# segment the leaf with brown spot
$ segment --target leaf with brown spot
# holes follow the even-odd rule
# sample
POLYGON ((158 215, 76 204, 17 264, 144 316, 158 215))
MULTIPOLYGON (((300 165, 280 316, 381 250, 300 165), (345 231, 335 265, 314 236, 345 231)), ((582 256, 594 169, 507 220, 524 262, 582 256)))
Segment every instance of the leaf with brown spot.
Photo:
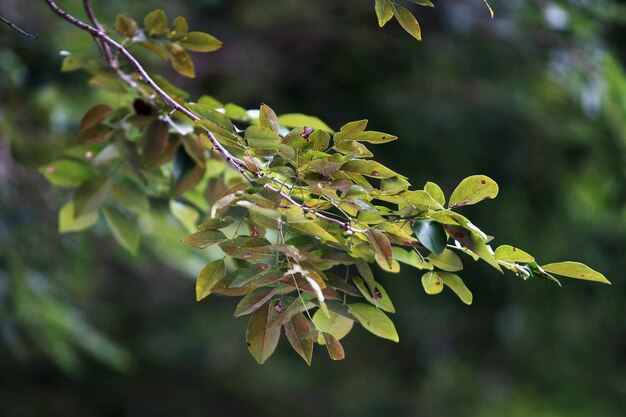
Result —
POLYGON ((259 364, 263 364, 274 352, 277 346, 280 336, 281 326, 270 326, 268 323, 269 310, 273 307, 269 304, 268 307, 257 310, 251 317, 247 327, 246 339, 249 351, 259 364))

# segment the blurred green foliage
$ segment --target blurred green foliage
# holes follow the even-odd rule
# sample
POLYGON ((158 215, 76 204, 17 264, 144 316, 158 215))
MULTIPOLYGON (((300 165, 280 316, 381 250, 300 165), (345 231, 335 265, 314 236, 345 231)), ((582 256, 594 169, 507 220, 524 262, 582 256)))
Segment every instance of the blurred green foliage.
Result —
MULTIPOLYGON (((489 19, 481 2, 454 1, 414 10, 422 26, 423 42, 418 44, 398 27, 378 28, 370 1, 315 2, 279 0, 274 2, 205 0, 160 4, 154 1, 93 3, 101 20, 112 26, 117 14, 141 15, 157 7, 190 17, 190 25, 207 30, 225 42, 223 50, 198 59, 195 82, 173 78, 197 96, 206 93, 253 108, 262 100, 282 113, 301 112, 318 115, 333 126, 367 117, 374 129, 396 133, 400 140, 381 148, 379 158, 417 183, 435 179, 448 194, 463 177, 481 171, 500 182, 499 198, 468 214, 505 241, 532 249, 540 259, 577 258, 599 269, 614 282, 611 288, 568 282, 564 289, 512 279, 485 279, 494 273, 477 264, 465 274, 478 295, 469 309, 451 295, 433 300, 422 293, 418 274, 383 277, 387 290, 401 307, 396 317, 401 345, 374 339, 360 329, 344 344, 349 360, 333 364, 320 353, 316 366, 308 369, 285 345, 261 368, 247 354, 241 336, 246 323, 229 317, 234 305, 223 298, 195 305, 193 278, 203 259, 173 242, 187 232, 168 216, 156 216, 149 245, 137 259, 127 256, 100 227, 86 235, 59 236, 55 214, 68 196, 51 189, 35 168, 57 156, 63 146, 74 141, 83 110, 110 97, 96 96, 79 73, 59 75, 60 50, 97 54, 90 38, 52 15, 43 4, 26 9, 9 0, 0 5, 0 13, 41 37, 35 42, 4 28, 0 33, 0 310, 0 411, 8 415, 190 415, 248 413, 262 416, 335 414, 339 415, 620 416, 624 412, 626 328, 620 318, 626 304, 622 270, 626 270, 626 172, 625 81, 620 47, 625 33, 623 5, 613 2, 494 2, 495 20, 489 19), (416 155, 430 163, 417 166, 416 155)), ((80 16, 80 1, 67 6, 80 16)))

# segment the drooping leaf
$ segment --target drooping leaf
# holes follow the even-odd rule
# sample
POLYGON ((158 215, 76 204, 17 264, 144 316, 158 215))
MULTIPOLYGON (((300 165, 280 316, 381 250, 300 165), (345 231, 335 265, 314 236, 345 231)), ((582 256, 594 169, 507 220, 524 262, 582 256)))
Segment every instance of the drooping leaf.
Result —
POLYGON ((177 44, 171 42, 168 46, 169 59, 175 71, 176 71, 180 74, 189 78, 195 78, 195 70, 193 62, 191 58, 184 48, 177 44))
POLYGON ((444 286, 442 281, 439 277, 438 273, 434 272, 428 272, 422 275, 421 281, 425 292, 429 295, 434 295, 438 294, 442 292, 444 286))
POLYGON ((534 261, 534 257, 522 250, 518 248, 508 245, 502 245, 495 249, 495 259, 510 262, 519 262, 526 263, 534 261))
POLYGON ((298 313, 291 318, 288 322, 284 324, 286 337, 293 348, 305 361, 309 366, 311 365, 314 339, 312 329, 304 314, 298 313))
POLYGON ((220 280, 224 278, 225 272, 225 266, 224 259, 218 259, 207 264, 201 271, 198 276, 196 284, 196 299, 199 301, 208 296, 211 292, 213 288, 220 280))
POLYGON ((319 118, 302 114, 296 113, 291 114, 284 114, 278 117, 279 123, 283 126, 292 128, 301 127, 309 127, 315 129, 320 129, 326 131, 330 133, 335 133, 332 129, 322 121, 319 118))
POLYGON ((241 299, 236 308, 234 315, 235 317, 239 317, 245 315, 250 314, 257 310, 270 300, 278 289, 274 288, 262 287, 254 290, 241 299))
POLYGON ((259 364, 263 364, 274 352, 277 346, 280 336, 281 326, 268 326, 268 315, 271 307, 269 304, 268 307, 257 310, 251 317, 247 328, 246 339, 249 351, 259 364))
POLYGON ((399 338, 393 322, 380 310, 370 304, 357 303, 348 305, 348 308, 350 312, 360 323, 365 329, 378 336, 387 339, 398 342, 399 338))
POLYGON ((75 215, 80 216, 98 210, 110 195, 112 183, 110 178, 101 178, 95 178, 84 183, 76 190, 73 200, 74 204, 75 215))
POLYGON ((395 308, 390 298, 383 287, 378 283, 376 283, 375 290, 370 292, 366 286, 362 278, 358 277, 353 277, 353 281, 361 293, 364 297, 366 299, 375 306, 387 312, 391 313, 395 313, 395 308))
POLYGON ((393 10, 391 6, 391 2, 388 0, 375 0, 375 9, 378 20, 379 27, 383 27, 393 16, 393 10))
POLYGON ((417 238, 421 244, 436 255, 440 255, 444 250, 447 243, 448 237, 442 225, 438 222, 427 220, 418 220, 413 224, 412 228, 417 238))
POLYGON ((452 273, 446 272, 437 272, 438 277, 442 280, 444 284, 454 291, 456 295, 460 298, 462 302, 468 305, 471 305, 473 300, 473 296, 462 280, 458 275, 452 273))
POLYGON ((353 326, 354 321, 346 317, 330 311, 328 316, 319 310, 313 315, 313 322, 320 332, 318 339, 318 344, 325 344, 325 341, 320 333, 325 333, 330 334, 338 340, 340 340, 350 332, 353 326))
POLYGON ((445 249, 442 253, 438 255, 433 253, 428 256, 428 258, 433 265, 445 271, 453 272, 462 270, 463 266, 462 262, 458 255, 449 249, 445 249))
POLYGON ((167 19, 165 12, 161 9, 157 9, 150 12, 145 16, 144 21, 144 26, 149 36, 162 34, 166 32, 168 28, 168 24, 167 19))
POLYGON ((217 230, 205 229, 207 230, 202 230, 186 237, 183 239, 183 243, 195 248, 204 248, 227 239, 227 237, 221 231, 217 230))
POLYGON ((74 205, 71 201, 67 203, 60 209, 58 219, 59 224, 57 229, 61 233, 66 233, 82 231, 91 227, 96 223, 99 217, 97 211, 84 214, 84 215, 75 217, 74 209, 74 205))
POLYGON ((330 334, 326 333, 322 333, 322 336, 325 342, 329 355, 332 360, 343 360, 345 357, 345 353, 343 348, 341 344, 335 337, 330 334))
POLYGON ((140 237, 139 232, 135 224, 117 209, 113 207, 104 207, 102 211, 107 224, 115 239, 120 245, 131 253, 136 254, 139 247, 140 237))
POLYGON ((578 262, 568 261, 560 262, 543 265, 542 268, 547 272, 571 278, 600 282, 606 284, 611 284, 609 280, 604 275, 599 272, 594 270, 586 265, 578 262))
POLYGON ((405 30, 409 34, 419 41, 422 41, 421 34, 421 30, 419 24, 416 19, 410 11, 403 7, 393 2, 391 6, 394 15, 399 23, 405 30))
POLYGON ((492 199, 497 196, 499 189, 497 183, 490 178, 484 175, 475 175, 466 178, 459 184, 453 192, 450 198, 449 205, 450 208, 454 208, 462 206, 475 204, 486 199, 492 199))
POLYGON ((179 45, 188 50, 196 52, 211 52, 221 48, 223 44, 220 40, 207 33, 194 31, 195 32, 189 32, 188 34, 178 41, 179 45))
POLYGON ((371 228, 367 230, 366 235, 376 254, 376 257, 381 259, 387 265, 391 268, 393 261, 393 253, 391 244, 389 239, 385 233, 381 231, 376 229, 371 228))
POLYGON ((423 259, 419 253, 414 250, 407 251, 407 250, 395 246, 391 249, 393 249, 393 254, 394 258, 400 262, 407 264, 420 269, 433 270, 433 264, 423 259))

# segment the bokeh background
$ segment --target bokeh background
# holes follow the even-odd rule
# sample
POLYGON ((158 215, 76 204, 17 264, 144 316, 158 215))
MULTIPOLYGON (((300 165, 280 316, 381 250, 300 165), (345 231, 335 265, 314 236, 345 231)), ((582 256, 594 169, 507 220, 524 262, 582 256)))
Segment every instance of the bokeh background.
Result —
MULTIPOLYGON (((57 211, 70 195, 49 185, 36 170, 76 139, 77 124, 83 112, 100 99, 81 73, 60 73, 61 50, 97 55, 92 39, 53 15, 42 2, 0 1, 0 14, 40 36, 38 41, 24 38, 0 25, 0 416, 352 416, 609 417, 626 415, 626 79, 622 69, 625 63, 626 8, 616 1, 493 0, 496 17, 492 21, 481 0, 447 0, 434 8, 412 7, 422 24, 424 42, 417 43, 393 22, 379 30, 371 0, 312 1, 304 0, 209 0, 151 1, 92 0, 99 18, 111 26, 118 12, 140 19, 152 8, 163 7, 170 16, 187 15, 193 28, 210 32, 224 41, 226 47, 215 53, 195 56, 198 75, 192 82, 174 75, 167 65, 149 59, 146 65, 167 75, 197 98, 204 93, 254 109, 263 101, 281 113, 302 112, 318 116, 335 128, 350 120, 369 118, 370 128, 397 134, 400 140, 377 148, 379 160, 408 176, 418 188, 429 180, 439 183, 448 194, 465 175, 488 174, 502 186, 499 198, 463 210, 498 241, 531 250, 541 262, 577 259, 603 272, 614 284, 610 287, 563 278, 564 288, 499 274, 480 264, 469 264, 463 278, 476 295, 472 306, 465 306, 449 291, 435 297, 424 295, 417 270, 381 277, 399 311, 394 317, 402 341, 398 344, 376 338, 357 326, 344 342, 347 360, 332 363, 323 349, 317 349, 311 369, 282 341, 275 355, 262 367, 246 352, 244 320, 231 317, 236 301, 217 296, 196 304, 194 297, 194 276, 202 265, 202 254, 176 244, 186 231, 171 218, 156 211, 155 232, 145 239, 138 258, 119 249, 102 224, 87 234, 57 235, 57 211)), ((83 18, 79 0, 60 2, 83 18)))

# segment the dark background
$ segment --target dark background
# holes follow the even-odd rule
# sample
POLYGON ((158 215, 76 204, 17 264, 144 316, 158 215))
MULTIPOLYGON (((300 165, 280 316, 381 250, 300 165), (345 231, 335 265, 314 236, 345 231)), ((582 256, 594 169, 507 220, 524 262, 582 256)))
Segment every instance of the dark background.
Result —
MULTIPOLYGON (((473 306, 465 306, 449 291, 435 297, 424 295, 417 270, 381 277, 399 312, 393 317, 401 338, 399 345, 377 338, 358 327, 343 341, 347 359, 332 363, 323 349, 317 348, 311 369, 282 341, 274 357, 260 367, 248 353, 245 343, 246 320, 231 317, 236 301, 218 297, 195 303, 193 279, 203 264, 203 255, 176 244, 186 232, 170 217, 155 212, 154 232, 145 241, 137 259, 119 248, 101 225, 89 233, 57 235, 56 212, 70 195, 49 185, 36 170, 75 140, 81 113, 102 99, 79 73, 59 73, 61 49, 93 56, 98 53, 90 37, 51 14, 44 2, 0 1, 0 14, 40 36, 38 40, 23 38, 2 24, 0 35, 0 416, 164 416, 168 415, 341 416, 623 416, 626 411, 626 283, 626 79, 622 73, 625 11, 620 3, 604 0, 594 2, 494 1, 494 21, 480 0, 439 1, 436 8, 411 7, 422 24, 424 42, 418 43, 393 22, 379 30, 371 1, 244 0, 148 1, 92 1, 100 20, 111 26, 118 12, 140 19, 151 9, 163 6, 170 16, 186 15, 193 29, 210 32, 225 42, 224 48, 212 54, 194 54, 198 76, 193 82, 173 74, 168 66, 139 54, 150 67, 160 71, 197 98, 203 93, 253 109, 264 101, 279 113, 300 112, 316 115, 332 126, 367 117, 370 128, 396 134, 400 140, 376 148, 378 159, 407 176, 418 189, 428 180, 439 183, 448 195, 464 176, 481 173, 496 179, 502 189, 498 198, 463 210, 498 243, 510 243, 531 251, 541 263, 570 259, 585 262, 607 275, 613 286, 563 279, 564 288, 499 273, 481 264, 469 263, 463 277, 475 296, 473 306)), ((60 3, 84 19, 79 0, 60 3)))

